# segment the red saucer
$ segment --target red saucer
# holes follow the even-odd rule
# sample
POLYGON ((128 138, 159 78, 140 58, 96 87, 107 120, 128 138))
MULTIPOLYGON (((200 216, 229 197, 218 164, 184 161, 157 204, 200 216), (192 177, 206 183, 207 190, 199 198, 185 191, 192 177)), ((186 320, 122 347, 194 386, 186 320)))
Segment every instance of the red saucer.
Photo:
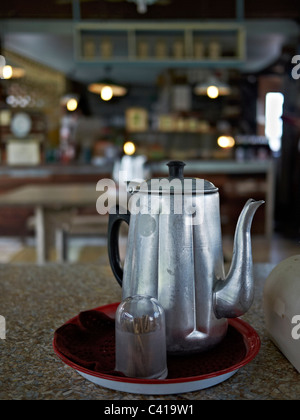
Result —
MULTIPOLYGON (((220 345, 208 352, 189 356, 168 356, 168 377, 163 380, 150 380, 124 377, 113 371, 114 363, 114 322, 109 327, 105 326, 106 341, 105 345, 106 361, 111 366, 111 371, 105 365, 102 370, 101 361, 97 363, 97 370, 87 368, 78 362, 78 358, 73 357, 60 346, 54 336, 53 347, 55 352, 60 359, 90 381, 104 387, 120 391, 142 394, 171 394, 195 391, 213 386, 227 379, 252 360, 260 350, 260 339, 255 330, 243 320, 237 318, 229 320, 228 333, 220 345)), ((91 310, 105 315, 113 319, 119 303, 114 303, 91 310)), ((61 328, 70 325, 78 326, 81 313, 64 324, 61 328)), ((93 337, 89 334, 89 340, 93 337)), ((101 333, 97 338, 101 337, 101 333)))

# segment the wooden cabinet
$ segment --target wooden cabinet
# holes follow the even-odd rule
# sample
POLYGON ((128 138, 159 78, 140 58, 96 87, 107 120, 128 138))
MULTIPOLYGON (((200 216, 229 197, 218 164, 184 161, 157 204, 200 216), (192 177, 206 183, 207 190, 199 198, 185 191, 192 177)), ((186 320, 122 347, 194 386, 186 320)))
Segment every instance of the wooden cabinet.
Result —
POLYGON ((228 22, 219 23, 209 22, 162 22, 132 22, 128 23, 110 22, 92 23, 80 22, 75 25, 75 57, 78 62, 117 63, 153 63, 167 63, 179 65, 195 65, 199 67, 212 67, 212 66, 233 68, 240 65, 245 59, 245 27, 242 23, 228 22))

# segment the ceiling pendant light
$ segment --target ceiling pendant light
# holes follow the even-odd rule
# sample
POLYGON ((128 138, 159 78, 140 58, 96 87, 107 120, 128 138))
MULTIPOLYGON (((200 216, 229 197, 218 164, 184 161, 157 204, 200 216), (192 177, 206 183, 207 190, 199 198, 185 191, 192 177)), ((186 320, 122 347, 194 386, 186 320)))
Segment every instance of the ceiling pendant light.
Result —
POLYGON ((72 98, 70 99, 69 99, 66 106, 68 111, 73 112, 78 108, 78 103, 77 99, 73 98, 72 98))
POLYGON ((0 66, 0 78, 3 79, 7 80, 12 79, 20 78, 24 77, 25 73, 25 70, 21 68, 20 68, 5 64, 4 66, 0 66))
POLYGON ((234 137, 226 135, 222 135, 217 139, 217 143, 219 147, 227 149, 234 147, 235 143, 234 137))
POLYGON ((17 67, 10 65, 8 65, 6 60, 4 56, 0 54, 0 79, 4 79, 6 80, 24 77, 26 71, 22 68, 17 67))
POLYGON ((107 101, 111 100, 113 96, 113 88, 112 90, 111 86, 107 85, 102 88, 101 91, 100 95, 102 100, 107 101))
POLYGON ((230 86, 216 78, 215 76, 211 76, 203 83, 197 84, 194 89, 194 93, 197 95, 207 95, 209 98, 214 99, 220 96, 230 95, 231 91, 230 86))
MULTIPOLYGON (((121 97, 126 95, 127 93, 127 89, 126 87, 115 82, 111 79, 108 77, 104 77, 104 78, 98 81, 99 82, 92 83, 88 85, 88 90, 91 92, 100 96, 102 100, 107 101, 111 100, 114 97, 121 97)), ((109 75, 110 71, 112 70, 110 66, 106 66, 104 70, 106 75, 109 75)))
POLYGON ((211 85, 207 87, 206 92, 207 96, 212 99, 214 99, 218 97, 219 95, 219 89, 218 87, 214 85, 211 85))
POLYGON ((60 104, 64 107, 70 112, 74 112, 78 108, 79 100, 79 95, 75 93, 68 93, 61 97, 60 104))
POLYGON ((126 142, 123 146, 123 150, 126 155, 130 156, 134 154, 136 150, 136 147, 134 143, 130 141, 126 142))
POLYGON ((6 79, 11 79, 13 74, 13 68, 11 66, 7 65, 6 65, 2 67, 2 78, 8 80, 6 79))
POLYGON ((93 93, 100 95, 101 99, 105 101, 109 101, 110 100, 114 97, 120 97, 125 96, 127 92, 127 88, 124 86, 118 84, 108 79, 103 79, 98 82, 90 84, 88 87, 88 90, 93 93))

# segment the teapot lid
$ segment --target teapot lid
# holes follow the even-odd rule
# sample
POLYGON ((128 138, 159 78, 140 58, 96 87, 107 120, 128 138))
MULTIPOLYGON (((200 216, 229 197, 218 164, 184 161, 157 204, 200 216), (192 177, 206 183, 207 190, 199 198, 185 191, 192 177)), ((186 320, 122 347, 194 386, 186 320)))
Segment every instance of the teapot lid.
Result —
POLYGON ((148 193, 155 193, 188 194, 204 193, 204 194, 217 192, 218 188, 211 182, 203 179, 184 177, 183 171, 186 164, 181 161, 171 161, 166 164, 169 168, 169 178, 153 178, 133 187, 130 182, 128 191, 132 193, 138 191, 148 193))

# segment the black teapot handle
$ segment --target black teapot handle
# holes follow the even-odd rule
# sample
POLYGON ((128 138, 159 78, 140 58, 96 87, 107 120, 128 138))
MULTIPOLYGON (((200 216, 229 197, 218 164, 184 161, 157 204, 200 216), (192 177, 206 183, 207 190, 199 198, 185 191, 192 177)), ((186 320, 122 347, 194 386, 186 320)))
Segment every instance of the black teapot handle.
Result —
POLYGON ((120 208, 118 205, 112 209, 111 209, 109 217, 108 230, 108 252, 110 264, 114 275, 120 286, 122 286, 123 276, 123 270, 121 266, 120 256, 119 251, 119 231, 122 221, 126 222, 129 226, 130 218, 130 213, 128 212, 125 214, 120 214, 120 208))

